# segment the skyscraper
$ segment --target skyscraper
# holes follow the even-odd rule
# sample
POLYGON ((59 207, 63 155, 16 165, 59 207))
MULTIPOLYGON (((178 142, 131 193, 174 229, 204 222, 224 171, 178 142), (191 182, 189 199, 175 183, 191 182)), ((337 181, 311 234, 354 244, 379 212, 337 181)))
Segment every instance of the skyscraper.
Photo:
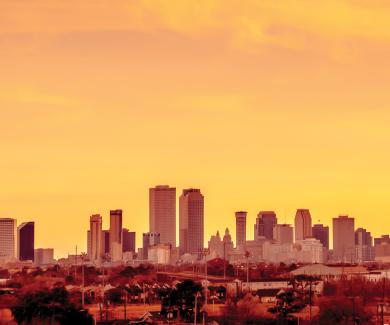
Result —
POLYGON ((236 221, 236 246, 242 245, 245 244, 246 240, 246 224, 247 212, 245 211, 238 211, 235 213, 236 221))
POLYGON ((292 244, 293 242, 293 229, 291 225, 287 224, 275 224, 273 228, 273 237, 276 243, 279 244, 292 244))
POLYGON ((199 189, 184 189, 179 201, 179 240, 180 254, 188 253, 193 254, 199 253, 199 250, 203 248, 204 244, 204 198, 199 189))
POLYGON ((20 261, 29 260, 34 261, 34 222, 25 222, 18 226, 17 231, 17 237, 18 241, 17 246, 17 257, 20 261))
POLYGON ((340 216, 337 218, 333 218, 333 259, 338 262, 355 262, 355 239, 354 218, 350 218, 347 216, 340 216))
POLYGON ((11 259, 16 257, 16 239, 17 235, 16 228, 16 219, 8 218, 0 218, 0 258, 11 259))
POLYGON ((110 253, 111 261, 115 262, 117 261, 121 261, 122 259, 122 247, 123 243, 122 238, 122 210, 111 210, 110 213, 110 253))
POLYGON ((363 228, 359 228, 355 231, 355 235, 356 257, 356 261, 359 263, 367 262, 368 261, 372 261, 374 258, 373 240, 370 232, 363 228))
POLYGON ((96 264, 100 264, 101 262, 102 250, 101 246, 102 242, 102 217, 98 214, 90 216, 90 246, 89 259, 91 263, 96 264))
POLYGON ((310 212, 308 209, 298 209, 295 216, 295 241, 304 240, 304 239, 312 237, 312 222, 310 212))
POLYGON ((314 238, 319 240, 322 244, 324 248, 329 249, 329 227, 322 224, 314 224, 312 228, 312 234, 314 238))
POLYGON ((123 231, 123 252, 136 252, 136 233, 134 232, 130 232, 128 229, 124 228, 123 231))
POLYGON ((176 247, 176 188, 169 187, 168 185, 161 185, 149 189, 149 228, 151 233, 159 233, 161 242, 170 244, 174 247, 176 247))
POLYGON ((256 220, 256 224, 254 226, 254 238, 255 240, 260 237, 264 237, 267 239, 272 240, 273 238, 273 228, 276 223, 277 225, 277 219, 276 215, 274 211, 260 211, 257 216, 256 220))

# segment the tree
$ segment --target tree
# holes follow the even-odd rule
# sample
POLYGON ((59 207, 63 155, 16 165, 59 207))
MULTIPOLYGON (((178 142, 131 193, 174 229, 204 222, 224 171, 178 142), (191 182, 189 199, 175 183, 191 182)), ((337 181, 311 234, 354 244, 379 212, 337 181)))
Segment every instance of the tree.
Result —
POLYGON ((25 323, 29 324, 33 321, 48 322, 52 323, 57 321, 60 325, 71 324, 87 324, 85 325, 93 324, 93 318, 86 310, 82 310, 80 307, 70 303, 69 295, 64 287, 56 287, 51 290, 46 289, 34 292, 30 292, 20 296, 17 303, 12 309, 12 313, 16 322, 19 324, 25 323))

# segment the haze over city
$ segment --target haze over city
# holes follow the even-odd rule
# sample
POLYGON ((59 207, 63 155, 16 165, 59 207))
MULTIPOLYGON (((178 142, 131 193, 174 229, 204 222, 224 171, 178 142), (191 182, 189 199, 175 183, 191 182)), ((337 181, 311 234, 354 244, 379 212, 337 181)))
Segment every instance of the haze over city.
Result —
MULTIPOLYGON (((388 62, 390 31, 389 5, 384 2, 352 1, 301 2, 302 6, 253 1, 240 5, 224 1, 177 1, 171 6, 162 1, 118 1, 93 5, 88 2, 39 0, 33 3, 28 1, 0 1, 0 40, 0 149, 0 217, 16 218, 19 222, 35 220, 37 247, 55 247, 56 256, 64 256, 74 251, 75 245, 85 252, 89 215, 101 213, 106 227, 110 209, 123 209, 124 226, 140 234, 149 230, 148 188, 160 184, 170 184, 180 190, 191 187, 200 188, 205 198, 205 241, 218 229, 235 228, 234 211, 248 210, 247 230, 250 238, 257 213, 261 210, 275 210, 281 222, 293 223, 296 208, 310 208, 313 221, 331 225, 331 218, 344 213, 356 218, 356 225, 368 228, 375 237, 390 231, 388 195, 390 155, 387 150, 390 138, 388 127, 390 118, 388 88, 390 76, 388 62)), ((141 238, 137 235, 137 246, 141 246, 141 238)))

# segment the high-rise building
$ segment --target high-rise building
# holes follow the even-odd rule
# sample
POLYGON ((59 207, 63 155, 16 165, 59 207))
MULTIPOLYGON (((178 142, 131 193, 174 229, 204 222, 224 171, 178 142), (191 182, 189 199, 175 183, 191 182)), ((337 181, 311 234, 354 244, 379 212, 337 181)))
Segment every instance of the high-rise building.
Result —
POLYGON ((312 237, 312 221, 310 211, 307 209, 298 209, 295 216, 295 241, 304 240, 304 239, 312 237))
POLYGON ((161 242, 170 244, 174 247, 176 247, 176 188, 169 187, 168 185, 160 185, 149 189, 149 228, 151 233, 159 233, 161 242))
POLYGON ((229 255, 233 252, 234 246, 230 233, 228 228, 226 228, 225 231, 225 233, 223 237, 223 251, 222 258, 226 260, 230 259, 229 258, 229 255))
POLYGON ((204 246, 204 198, 199 189, 184 189, 182 194, 179 199, 179 240, 180 254, 188 253, 193 254, 197 254, 204 246))
POLYGON ((0 258, 5 259, 12 259, 16 257, 16 242, 17 232, 16 223, 16 219, 8 218, 0 218, 0 258))
POLYGON ((312 236, 320 241, 324 248, 329 249, 329 227, 322 224, 314 224, 312 228, 312 236))
POLYGON ((122 238, 122 210, 111 210, 110 213, 110 253, 111 261, 114 262, 121 261, 122 259, 122 253, 123 249, 122 247, 123 243, 122 238))
POLYGON ((158 233, 153 233, 149 232, 147 233, 143 233, 143 241, 142 256, 144 260, 147 260, 148 258, 148 251, 149 247, 156 245, 160 243, 160 234, 158 233))
POLYGON ((236 221, 236 246, 242 245, 245 244, 246 240, 246 224, 247 212, 245 211, 238 211, 235 213, 236 221))
POLYGON ((273 238, 273 228, 276 223, 277 225, 277 220, 276 213, 273 211, 260 211, 257 216, 256 220, 256 224, 254 226, 254 238, 255 240, 259 238, 260 237, 264 237, 267 239, 272 240, 273 238))
POLYGON ((102 256, 104 256, 110 254, 110 231, 108 230, 102 230, 102 242, 101 246, 102 256))
POLYGON ((273 237, 276 243, 279 244, 292 244, 293 242, 293 228, 291 225, 287 224, 275 224, 273 228, 273 237))
POLYGON ((89 259, 91 263, 96 264, 100 264, 101 262, 102 250, 101 246, 102 242, 102 219, 101 215, 97 214, 96 215, 92 215, 90 218, 90 252, 89 259))
POLYGON ((136 252, 136 233, 134 232, 130 232, 128 229, 124 228, 123 231, 123 252, 136 252))
POLYGON ((34 261, 34 222, 25 222, 18 226, 17 231, 17 237, 18 241, 17 246, 17 258, 21 261, 29 260, 34 261))
POLYGON ((346 262, 351 263, 355 262, 355 239, 354 218, 350 218, 347 216, 340 216, 337 218, 333 218, 333 259, 338 262, 346 262))
POLYGON ((355 230, 355 235, 356 257, 356 262, 361 263, 374 260, 373 240, 370 232, 363 228, 359 228, 355 230))

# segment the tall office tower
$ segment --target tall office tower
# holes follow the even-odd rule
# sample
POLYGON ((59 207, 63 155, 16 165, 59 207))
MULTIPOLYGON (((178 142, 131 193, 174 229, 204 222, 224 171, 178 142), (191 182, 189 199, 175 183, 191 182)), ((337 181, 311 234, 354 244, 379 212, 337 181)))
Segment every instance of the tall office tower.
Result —
POLYGON ((17 232, 16 223, 16 219, 8 218, 0 218, 0 258, 11 259, 16 257, 16 242, 17 232))
POLYGON ((355 231, 355 235, 356 257, 356 261, 359 263, 367 262, 368 261, 372 261, 374 258, 373 240, 370 232, 363 228, 359 228, 355 231))
POLYGON ((229 255, 233 252, 234 248, 234 245, 228 228, 226 228, 225 231, 225 233, 223 237, 223 244, 224 250, 223 257, 226 261, 227 260, 229 255))
POLYGON ((185 253, 196 254, 204 247, 204 198, 199 189, 184 189, 182 194, 179 199, 179 249, 181 255, 185 253))
POLYGON ((34 261, 34 226, 34 222, 25 222, 17 227, 17 258, 21 261, 29 260, 34 261))
POLYGON ((312 234, 314 238, 319 240, 323 246, 324 248, 329 249, 329 227, 322 224, 314 224, 312 228, 312 234))
POLYGON ((236 247, 240 245, 241 245, 245 244, 246 240, 246 224, 247 212, 245 211, 238 211, 235 213, 236 221, 236 247))
POLYGON ((304 239, 312 237, 312 222, 310 212, 308 209, 298 209, 296 213, 295 220, 295 241, 304 240, 304 239))
POLYGON ((110 231, 108 230, 102 230, 102 238, 101 251, 102 256, 104 256, 108 254, 110 254, 110 231))
POLYGON ((160 185, 149 189, 149 228, 150 232, 156 233, 160 234, 161 243, 167 243, 172 245, 172 247, 176 247, 176 188, 169 187, 168 185, 160 185))
POLYGON ((123 231, 123 252, 136 252, 136 233, 134 232, 130 232, 128 229, 124 228, 123 231))
POLYGON ((102 242, 102 217, 98 214, 90 216, 90 247, 89 258, 90 262, 97 265, 101 263, 102 250, 101 246, 102 242))
POLYGON ((122 259, 122 247, 123 243, 122 238, 122 210, 111 210, 110 213, 110 253, 111 261, 114 262, 121 261, 122 259))
POLYGON ((388 235, 382 235, 381 237, 375 238, 374 239, 374 244, 375 246, 383 244, 390 244, 390 236, 388 235))
POLYGON ((158 233, 153 233, 149 232, 147 233, 143 233, 143 245, 142 252, 143 258, 145 261, 148 257, 148 250, 150 246, 152 246, 156 245, 160 243, 160 234, 158 233))
POLYGON ((350 218, 347 216, 340 216, 337 218, 333 218, 333 259, 338 262, 355 262, 355 239, 354 218, 350 218))
POLYGON ((273 228, 273 237, 277 244, 292 244, 293 242, 293 228, 291 225, 287 224, 275 224, 273 228))
POLYGON ((264 237, 267 239, 272 240, 273 238, 273 228, 276 223, 277 225, 277 219, 276 215, 274 211, 260 211, 257 216, 256 220, 256 224, 254 226, 254 238, 255 240, 259 238, 260 237, 264 237))

